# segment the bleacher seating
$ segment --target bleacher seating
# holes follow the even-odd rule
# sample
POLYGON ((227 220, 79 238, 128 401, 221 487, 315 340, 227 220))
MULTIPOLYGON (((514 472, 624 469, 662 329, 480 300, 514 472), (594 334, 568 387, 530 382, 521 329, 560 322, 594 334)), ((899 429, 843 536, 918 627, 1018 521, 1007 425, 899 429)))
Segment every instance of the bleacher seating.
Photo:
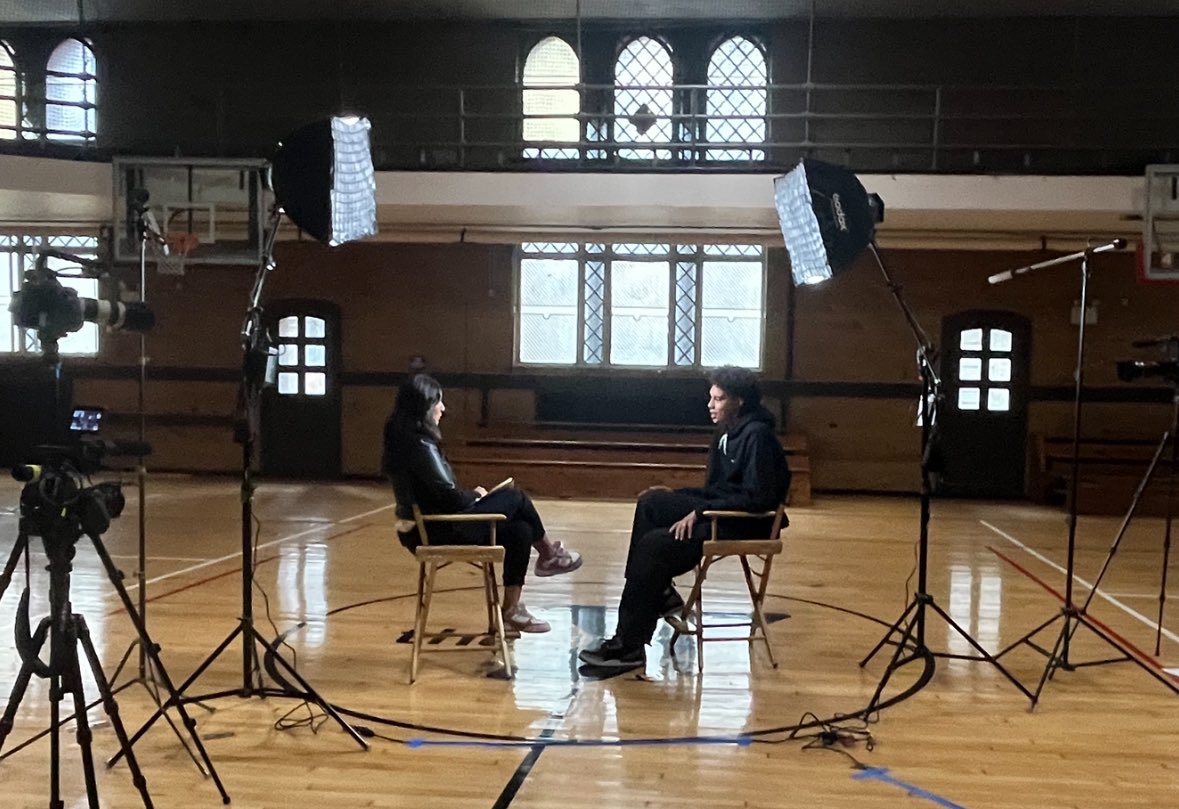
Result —
MULTIPOLYGON (((635 430, 588 426, 576 428, 549 425, 520 430, 486 428, 447 448, 449 457, 459 479, 490 486, 509 476, 534 496, 603 499, 630 499, 649 486, 659 484, 677 488, 703 485, 710 434, 698 431, 635 430)), ((789 498, 790 505, 809 505, 811 501, 810 471, 806 437, 800 434, 780 435, 792 474, 789 498)))
MULTIPOLYGON (((1081 438, 1079 449, 1079 462, 1077 510, 1079 514, 1106 515, 1122 514, 1127 510, 1158 445, 1158 438, 1124 437, 1081 438)), ((1073 443, 1071 436, 1039 436, 1033 443, 1033 456, 1029 465, 1028 490, 1031 500, 1067 505, 1072 475, 1073 443)), ((1144 493, 1137 513, 1157 516, 1165 513, 1168 481, 1171 465, 1171 448, 1169 444, 1164 449, 1153 477, 1144 493)))

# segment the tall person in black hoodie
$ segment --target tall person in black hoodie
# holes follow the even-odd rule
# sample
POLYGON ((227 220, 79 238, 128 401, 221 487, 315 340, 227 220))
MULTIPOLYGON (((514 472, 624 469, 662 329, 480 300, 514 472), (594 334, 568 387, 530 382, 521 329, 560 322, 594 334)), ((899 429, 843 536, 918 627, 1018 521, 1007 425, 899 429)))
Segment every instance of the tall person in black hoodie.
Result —
MULTIPOLYGON (((581 651, 580 660, 594 666, 633 668, 645 665, 644 647, 650 641, 660 616, 677 612, 684 602, 672 585, 673 577, 690 571, 701 560, 703 542, 710 537, 710 525, 701 515, 705 510, 772 511, 783 501, 789 486, 790 474, 772 415, 761 403, 761 392, 756 376, 748 369, 726 366, 712 372, 708 410, 717 428, 710 447, 705 486, 672 490, 662 485, 643 491, 636 505, 626 567, 626 581, 618 609, 616 634, 596 648, 581 651)), ((720 520, 717 536, 723 539, 761 537, 771 528, 772 519, 760 520, 720 520)))

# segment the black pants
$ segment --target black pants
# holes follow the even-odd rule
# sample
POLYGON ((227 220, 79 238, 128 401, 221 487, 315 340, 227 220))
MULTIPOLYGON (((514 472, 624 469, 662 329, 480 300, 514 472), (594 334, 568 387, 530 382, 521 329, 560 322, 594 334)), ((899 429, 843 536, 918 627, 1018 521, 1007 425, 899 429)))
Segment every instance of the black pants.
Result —
MULTIPOLYGON (((616 636, 626 647, 642 646, 650 641, 662 612, 666 591, 674 577, 692 570, 701 560, 703 542, 711 537, 711 522, 706 519, 698 520, 689 538, 679 540, 668 530, 670 526, 706 503, 703 499, 676 491, 659 490, 641 496, 636 505, 626 567, 626 581, 619 606, 616 636)), ((769 530, 772 520, 722 521, 718 525, 718 538, 735 538, 756 536, 769 530)))
MULTIPOLYGON (((472 514, 500 513, 506 515, 506 521, 496 523, 496 544, 505 547, 505 559, 503 567, 503 586, 523 586, 533 544, 545 536, 545 529, 540 517, 528 495, 520 489, 512 487, 485 496, 467 508, 463 513, 472 514)), ((431 523, 430 536, 432 544, 480 544, 488 542, 488 526, 483 523, 431 523)))

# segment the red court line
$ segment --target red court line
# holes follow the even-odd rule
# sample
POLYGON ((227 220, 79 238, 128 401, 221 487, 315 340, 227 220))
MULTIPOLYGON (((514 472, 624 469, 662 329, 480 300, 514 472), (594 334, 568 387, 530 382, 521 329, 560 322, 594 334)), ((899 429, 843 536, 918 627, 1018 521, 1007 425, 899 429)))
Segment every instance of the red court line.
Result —
MULTIPOLYGON (((1086 612, 1084 616, 1087 620, 1118 641, 1137 656, 1140 662, 1149 665, 1163 675, 1179 683, 1179 677, 1167 671, 1158 659, 1142 650, 1105 624, 1086 612)), ((989 550, 1048 592, 1063 604, 1065 600, 1063 595, 1040 578, 1008 556, 992 546, 988 545, 989 550)))
MULTIPOLYGON (((145 602, 150 603, 184 592, 240 572, 243 566, 240 565, 236 567, 175 588, 171 590, 146 598, 145 602)), ((324 538, 324 543, 346 536, 363 528, 371 527, 371 524, 363 523, 337 534, 330 535, 324 538)), ((255 568, 263 564, 273 561, 278 558, 278 554, 269 556, 258 559, 255 563, 255 568)), ((106 616, 114 616, 122 613, 124 609, 120 606, 107 612, 106 616)))

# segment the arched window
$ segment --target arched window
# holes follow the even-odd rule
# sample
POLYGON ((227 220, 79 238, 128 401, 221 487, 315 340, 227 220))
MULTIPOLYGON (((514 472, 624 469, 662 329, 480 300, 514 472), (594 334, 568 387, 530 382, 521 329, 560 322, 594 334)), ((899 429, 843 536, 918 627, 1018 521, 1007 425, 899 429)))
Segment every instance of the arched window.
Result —
POLYGON ((67 39, 58 45, 49 57, 46 74, 46 100, 45 121, 46 137, 53 140, 83 140, 91 143, 95 138, 96 130, 95 104, 96 100, 96 60, 93 52, 87 43, 77 39, 67 39))
MULTIPOLYGON (((614 139, 620 143, 669 143, 672 139, 673 85, 673 68, 670 50, 661 41, 648 37, 640 37, 631 41, 620 53, 615 64, 614 139)), ((656 149, 619 149, 620 159, 670 159, 672 153, 668 148, 656 149)))
POLYGON ((0 139, 15 139, 18 135, 18 126, 21 119, 21 86, 11 48, 4 42, 0 40, 0 139))
MULTIPOLYGON (((756 43, 743 37, 735 36, 720 43, 711 56, 708 68, 707 117, 705 140, 710 144, 737 144, 764 143, 766 138, 767 86, 767 73, 765 55, 756 43)), ((709 145, 705 157, 710 160, 749 161, 765 160, 764 150, 747 147, 719 148, 709 145)))
MULTIPOLYGON (((580 122, 576 116, 580 111, 580 96, 576 86, 580 80, 579 58, 567 42, 551 35, 535 45, 526 58, 523 74, 523 110, 525 117, 523 124, 523 140, 529 141, 577 143, 580 139, 580 122), (533 118, 527 116, 546 116, 533 118)), ((526 148, 523 153, 524 158, 574 159, 578 157, 578 148, 545 146, 526 148)))

